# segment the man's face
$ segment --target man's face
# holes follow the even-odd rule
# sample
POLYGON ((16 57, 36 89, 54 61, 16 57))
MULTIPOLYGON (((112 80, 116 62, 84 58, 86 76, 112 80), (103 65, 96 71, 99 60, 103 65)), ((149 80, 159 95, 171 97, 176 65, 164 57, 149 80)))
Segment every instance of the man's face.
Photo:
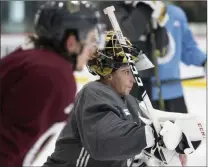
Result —
POLYGON ((135 83, 135 80, 132 74, 131 70, 129 66, 124 66, 126 67, 122 67, 117 70, 113 73, 112 74, 112 78, 109 82, 112 87, 121 95, 129 95, 129 91, 130 92, 132 88, 134 83, 135 83))
POLYGON ((86 36, 86 39, 80 42, 77 41, 75 37, 76 36, 70 36, 68 40, 67 46, 69 53, 73 53, 77 54, 77 59, 76 70, 79 71, 83 70, 84 66, 88 63, 88 61, 93 55, 96 51, 97 50, 96 41, 96 37, 97 35, 95 30, 93 28, 91 31, 90 30, 86 36), (82 51, 81 49, 82 47, 82 51))
POLYGON ((89 31, 87 35, 87 37, 85 41, 81 41, 83 46, 83 48, 82 52, 78 55, 77 59, 76 70, 79 71, 83 70, 83 69, 88 62, 94 54, 95 53, 97 49, 96 42, 96 35, 97 35, 95 30, 94 29, 90 31, 89 31))

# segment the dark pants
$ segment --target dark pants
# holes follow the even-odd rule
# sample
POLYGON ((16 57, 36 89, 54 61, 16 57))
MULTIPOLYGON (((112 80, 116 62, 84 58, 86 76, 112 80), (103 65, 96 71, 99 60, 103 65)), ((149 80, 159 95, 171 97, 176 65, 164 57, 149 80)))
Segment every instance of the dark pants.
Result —
MULTIPOLYGON (((184 96, 180 96, 182 97, 173 98, 175 99, 164 100, 165 104, 165 111, 172 112, 184 113, 188 113, 188 111, 185 103, 184 96)), ((131 91, 130 94, 136 98, 140 100, 141 100, 141 95, 143 92, 142 93, 136 84, 134 84, 134 86, 131 91)), ((150 95, 152 94, 151 89, 152 89, 151 84, 149 81, 144 79, 143 81, 142 79, 144 86, 145 90, 146 90, 148 95, 150 98, 151 99, 151 97, 150 95)), ((156 109, 160 109, 159 102, 160 101, 157 101, 151 100, 153 106, 156 109)))
MULTIPOLYGON (((184 97, 183 96, 181 97, 176 98, 172 99, 163 101, 165 102, 165 111, 171 112, 184 113, 188 113, 187 107, 186 106, 184 97)), ((152 104, 155 109, 159 109, 159 101, 152 101, 152 104)))

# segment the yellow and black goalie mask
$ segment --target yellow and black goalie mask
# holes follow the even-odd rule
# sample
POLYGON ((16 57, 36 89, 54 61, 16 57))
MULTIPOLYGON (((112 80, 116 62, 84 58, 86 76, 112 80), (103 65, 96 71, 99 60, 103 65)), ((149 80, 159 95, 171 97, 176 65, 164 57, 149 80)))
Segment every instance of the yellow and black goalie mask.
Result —
MULTIPOLYGON (((122 47, 119 42, 114 31, 108 31, 107 33, 106 31, 105 44, 105 48, 102 50, 97 50, 92 59, 89 61, 87 66, 90 73, 94 75, 98 75, 102 77, 104 77, 110 74, 121 67, 124 66, 129 65, 122 47)), ((140 51, 133 46, 132 45, 130 41, 126 38, 126 41, 128 50, 132 57, 132 59, 135 63, 135 65, 139 71, 146 69, 148 69, 154 67, 154 66, 146 56, 140 51), (145 65, 147 67, 141 67, 145 65)))

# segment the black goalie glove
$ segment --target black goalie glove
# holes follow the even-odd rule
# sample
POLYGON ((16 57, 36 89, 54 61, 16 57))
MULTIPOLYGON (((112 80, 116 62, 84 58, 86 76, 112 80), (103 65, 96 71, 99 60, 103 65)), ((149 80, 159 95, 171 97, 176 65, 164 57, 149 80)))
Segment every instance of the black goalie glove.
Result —
POLYGON ((175 149, 177 153, 182 154, 190 154, 194 152, 199 146, 201 144, 202 140, 194 141, 190 141, 190 140, 183 132, 182 137, 182 138, 180 142, 176 148, 177 149, 175 149))

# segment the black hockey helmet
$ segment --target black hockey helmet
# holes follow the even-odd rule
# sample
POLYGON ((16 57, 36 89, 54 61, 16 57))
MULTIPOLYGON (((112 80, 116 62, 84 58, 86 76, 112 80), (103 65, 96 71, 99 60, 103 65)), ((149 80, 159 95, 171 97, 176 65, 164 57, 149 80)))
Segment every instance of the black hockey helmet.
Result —
POLYGON ((97 28, 98 32, 98 36, 97 38, 98 42, 98 46, 103 47, 105 46, 102 43, 104 36, 104 24, 99 22, 99 13, 93 7, 93 6, 88 3, 81 3, 78 1, 72 2, 74 1, 51 1, 51 0, 46 3, 40 7, 35 17, 35 31, 37 36, 44 39, 50 40, 54 46, 58 47, 63 44, 63 42, 68 34, 73 32, 79 41, 85 39, 87 34, 90 29, 97 28))

